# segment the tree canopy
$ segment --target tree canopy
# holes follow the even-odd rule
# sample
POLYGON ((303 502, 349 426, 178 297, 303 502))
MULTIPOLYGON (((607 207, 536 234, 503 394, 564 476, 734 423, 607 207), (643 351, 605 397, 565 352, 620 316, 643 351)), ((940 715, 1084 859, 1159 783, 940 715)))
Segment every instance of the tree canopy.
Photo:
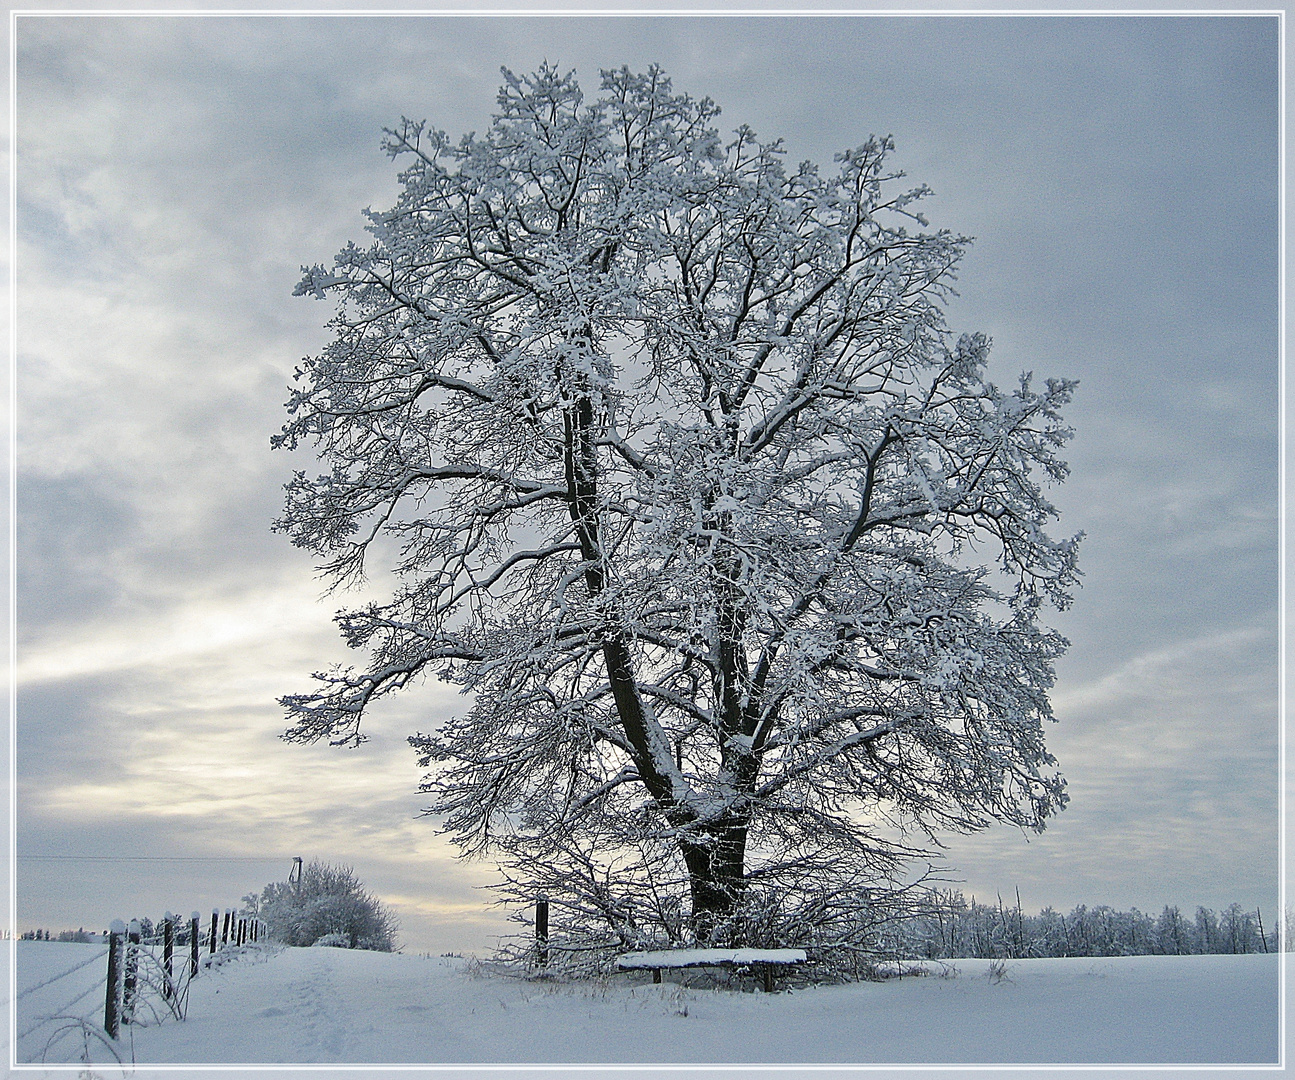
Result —
POLYGON ((464 851, 499 857, 517 898, 547 893, 571 921, 619 940, 764 940, 847 933, 850 914, 898 880, 907 859, 945 830, 977 830, 996 820, 1039 830, 1067 797, 1042 733, 1062 638, 1039 621, 1043 606, 1065 607, 1077 582, 1077 539, 1052 539, 1045 485, 1065 479, 1063 409, 1075 383, 1024 375, 1008 389, 989 381, 987 338, 950 333, 942 311, 968 239, 930 227, 917 208, 927 189, 902 186, 889 139, 873 138, 838 155, 833 170, 787 165, 782 147, 743 127, 722 139, 713 102, 676 93, 662 72, 603 71, 600 96, 586 102, 574 76, 549 67, 505 79, 489 129, 457 141, 408 119, 386 133, 385 150, 405 164, 396 206, 367 216, 371 241, 305 271, 298 294, 335 300, 331 343, 298 369, 278 447, 314 446, 329 471, 292 479, 279 529, 323 559, 322 574, 339 585, 362 578, 370 558, 388 558, 397 582, 390 600, 339 613, 336 622, 364 665, 318 673, 314 691, 285 697, 290 740, 358 743, 371 704, 433 673, 461 687, 471 703, 413 736, 432 811, 464 851))
POLYGON ((244 898, 256 901, 256 913, 265 923, 272 938, 288 946, 310 946, 327 940, 347 947, 391 952, 395 946, 397 922, 391 911, 367 890, 350 867, 329 865, 316 860, 303 867, 298 881, 267 884, 259 897, 244 898))

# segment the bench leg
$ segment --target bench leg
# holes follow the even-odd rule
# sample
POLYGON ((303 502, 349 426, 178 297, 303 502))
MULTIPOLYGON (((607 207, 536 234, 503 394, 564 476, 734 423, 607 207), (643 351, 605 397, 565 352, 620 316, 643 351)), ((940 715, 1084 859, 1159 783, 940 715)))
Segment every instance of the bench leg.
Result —
POLYGON ((653 974, 653 984, 661 984, 661 969, 655 967, 652 972, 653 974))

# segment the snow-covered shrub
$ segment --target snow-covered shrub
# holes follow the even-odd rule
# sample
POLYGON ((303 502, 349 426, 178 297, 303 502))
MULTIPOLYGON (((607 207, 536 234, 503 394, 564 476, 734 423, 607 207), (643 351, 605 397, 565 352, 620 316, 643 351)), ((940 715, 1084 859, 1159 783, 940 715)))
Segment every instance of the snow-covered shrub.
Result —
POLYGON ((905 955, 898 940, 908 919, 925 908, 932 892, 922 880, 903 886, 875 881, 875 868, 865 864, 806 873, 810 860, 827 861, 826 852, 804 851, 802 861, 783 875, 771 870, 750 884, 729 917, 711 925, 704 941, 698 934, 686 900, 687 869, 666 838, 644 838, 620 847, 614 860, 607 854, 613 847, 584 846, 574 839, 541 855, 528 854, 523 843, 510 848, 510 865, 503 868, 500 903, 511 908, 523 931, 501 944, 500 959, 535 969, 541 960, 533 922, 536 900, 543 895, 550 905, 545 970, 548 974, 578 977, 612 972, 616 957, 625 952, 702 946, 768 948, 792 946, 805 949, 809 958, 801 973, 816 982, 872 977, 877 961, 905 955))
POLYGON ((389 909, 363 887, 350 867, 336 867, 316 861, 304 866, 299 881, 271 883, 264 888, 259 901, 259 916, 265 923, 272 938, 290 946, 308 946, 321 943, 337 943, 349 948, 389 951, 394 950, 397 921, 389 909))
POLYGON ((348 936, 340 933, 330 933, 320 938, 313 943, 313 947, 327 947, 350 948, 350 940, 348 936))

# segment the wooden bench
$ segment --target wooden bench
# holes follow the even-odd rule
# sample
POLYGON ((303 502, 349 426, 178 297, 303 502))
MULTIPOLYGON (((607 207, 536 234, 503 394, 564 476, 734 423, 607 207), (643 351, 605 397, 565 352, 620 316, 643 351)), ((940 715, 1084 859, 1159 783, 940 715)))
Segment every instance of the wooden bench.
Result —
POLYGON ((774 971, 778 968, 792 968, 806 961, 806 953, 800 949, 684 949, 649 951, 624 954, 617 959, 617 968, 622 971, 652 970, 654 983, 661 983, 661 970, 700 967, 749 967, 761 973, 764 991, 771 992, 774 988, 774 971))

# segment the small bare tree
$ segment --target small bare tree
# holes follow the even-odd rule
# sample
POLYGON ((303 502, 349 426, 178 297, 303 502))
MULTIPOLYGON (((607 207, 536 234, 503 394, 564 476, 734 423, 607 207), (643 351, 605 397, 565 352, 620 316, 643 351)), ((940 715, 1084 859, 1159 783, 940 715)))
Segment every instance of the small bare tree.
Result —
POLYGON ((624 942, 664 935, 734 941, 775 923, 802 927, 829 910, 847 927, 916 851, 904 837, 982 828, 995 819, 1038 830, 1066 798, 1042 734, 1061 637, 1038 624, 1042 604, 1065 605, 1076 579, 1076 540, 1052 540, 1042 482, 1063 480, 1067 380, 1000 388, 986 378, 987 339, 950 336, 941 313, 966 239, 928 228, 915 206, 926 189, 896 189, 888 139, 873 139, 838 156, 835 173, 785 165, 781 148, 743 127, 723 143, 712 102, 674 93, 663 73, 603 72, 601 97, 586 104, 574 77, 547 67, 520 79, 508 72, 489 131, 457 142, 408 120, 386 134, 388 154, 407 161, 396 206, 368 216, 372 242, 307 271, 298 292, 337 300, 333 342, 299 369, 279 447, 315 444, 329 471, 292 480, 279 530, 325 559, 321 572, 338 585, 357 580, 382 537, 393 540, 393 598, 336 617, 348 645, 369 652, 362 669, 325 671, 313 692, 285 697, 291 740, 357 743, 369 704, 433 671, 470 694, 471 708, 414 737, 433 811, 465 852, 498 854, 519 893, 549 893, 624 942))

